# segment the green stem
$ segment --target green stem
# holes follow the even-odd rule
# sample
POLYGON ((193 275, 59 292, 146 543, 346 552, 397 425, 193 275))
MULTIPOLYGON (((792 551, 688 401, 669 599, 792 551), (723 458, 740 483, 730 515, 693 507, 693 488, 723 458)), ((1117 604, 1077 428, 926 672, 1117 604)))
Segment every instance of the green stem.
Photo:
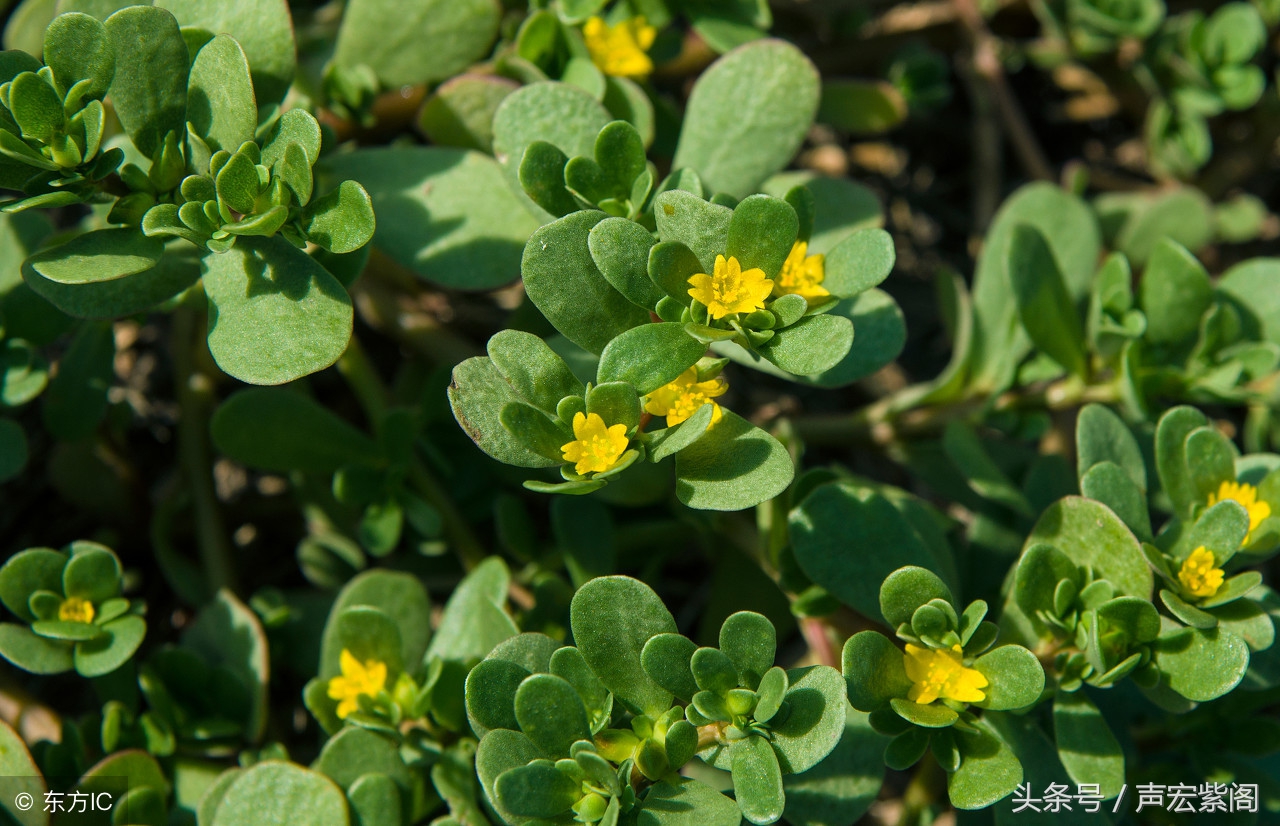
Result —
POLYGON ((347 348, 336 364, 337 369, 346 381, 362 407, 371 426, 377 427, 384 416, 387 408, 388 392, 358 340, 353 334, 347 348))
MULTIPOLYGON (((418 456, 413 456, 409 465, 409 480, 415 490, 441 514, 444 532, 466 570, 471 570, 488 555, 444 486, 431 472, 418 456)), ((371 424, 376 427, 385 414, 391 395, 354 335, 336 367, 357 398, 371 424)))
POLYGON ((1085 384, 1075 377, 1066 377, 1034 390, 1013 390, 1005 392, 993 400, 985 396, 971 396, 935 405, 911 407, 907 400, 920 394, 920 387, 912 386, 848 414, 796 418, 793 422, 796 433, 808 444, 833 444, 868 443, 882 447, 890 447, 914 437, 929 436, 941 432, 950 421, 967 419, 986 409, 994 412, 1023 409, 1068 410, 1093 402, 1112 403, 1119 399, 1119 391, 1115 382, 1100 384, 1085 384))
POLYGON ((440 512, 445 534, 467 571, 474 569, 488 554, 442 484, 430 472, 422 461, 415 456, 409 468, 409 477, 418 493, 440 512))
POLYGON ((237 580, 232 549, 215 492, 209 434, 209 425, 214 401, 213 378, 196 366, 195 348, 202 346, 198 310, 182 305, 175 310, 172 320, 172 346, 178 402, 182 412, 176 429, 180 465, 192 494, 195 516, 197 545, 201 563, 211 592, 224 588, 235 589, 237 580))
POLYGON ((920 823, 926 810, 935 806, 945 786, 944 772, 927 750, 903 794, 903 809, 898 821, 899 826, 915 826, 920 823))

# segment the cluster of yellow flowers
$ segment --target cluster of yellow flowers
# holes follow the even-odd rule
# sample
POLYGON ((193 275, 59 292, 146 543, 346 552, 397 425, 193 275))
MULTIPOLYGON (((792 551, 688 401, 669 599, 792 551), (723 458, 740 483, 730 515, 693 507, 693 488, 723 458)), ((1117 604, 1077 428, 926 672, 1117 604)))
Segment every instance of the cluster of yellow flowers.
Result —
POLYGON ((742 270, 740 262, 734 257, 717 256, 712 274, 700 273, 690 277, 688 294, 708 308, 708 315, 717 320, 736 313, 750 313, 764 308, 766 298, 792 294, 800 295, 808 299, 824 297, 831 294, 822 284, 825 277, 825 257, 819 254, 808 256, 806 241, 796 241, 776 281, 766 278, 763 270, 756 268, 742 270))
MULTIPOLYGON (((744 271, 736 257, 718 255, 712 273, 698 273, 689 278, 689 295, 706 306, 711 317, 718 320, 732 314, 753 312, 763 308, 768 297, 795 294, 811 299, 831 294, 821 285, 825 275, 823 255, 807 256, 807 242, 796 241, 777 280, 765 278, 763 270, 754 267, 744 271)), ((623 424, 609 425, 599 414, 578 412, 572 423, 574 440, 562 446, 563 460, 574 464, 576 474, 604 473, 616 466, 630 444, 623 424)), ((696 367, 690 367, 676 379, 645 397, 644 410, 651 415, 664 417, 668 427, 684 422, 706 404, 713 404, 712 425, 720 421, 724 413, 714 399, 725 394, 729 386, 722 376, 699 382, 696 367)))

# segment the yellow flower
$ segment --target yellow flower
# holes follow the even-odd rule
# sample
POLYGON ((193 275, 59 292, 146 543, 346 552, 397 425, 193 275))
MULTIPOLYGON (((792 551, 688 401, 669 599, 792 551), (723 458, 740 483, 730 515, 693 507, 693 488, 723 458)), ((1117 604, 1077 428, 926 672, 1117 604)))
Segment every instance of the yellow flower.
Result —
POLYGON ((691 276, 687 282, 693 286, 687 293, 706 306, 711 317, 717 319, 735 313, 748 313, 762 308, 774 285, 772 280, 765 278, 763 270, 756 268, 743 271, 737 258, 717 255, 713 275, 702 273, 691 276))
POLYGON ((340 656, 341 676, 332 677, 328 683, 328 698, 340 701, 337 710, 337 717, 344 719, 359 708, 358 697, 363 695, 373 697, 384 689, 387 677, 387 666, 378 660, 369 660, 361 664, 347 649, 343 649, 340 656))
POLYGON ((583 26, 584 41, 592 60, 601 71, 608 75, 642 79, 653 71, 653 62, 646 52, 652 45, 656 36, 656 28, 647 24, 643 16, 636 16, 610 27, 601 17, 590 17, 583 26))
POLYGON ((626 435, 627 427, 621 423, 608 427, 597 413, 584 414, 578 411, 573 418, 573 428, 575 440, 561 447, 565 461, 575 463, 576 474, 601 473, 609 470, 615 466, 627 448, 629 441, 626 435))
POLYGON ((718 422, 722 416, 721 408, 712 399, 724 394, 729 386, 722 376, 703 382, 697 382, 697 367, 690 367, 674 380, 650 394, 646 399, 644 408, 646 412, 658 416, 665 416, 667 425, 673 426, 687 420, 704 405, 709 403, 713 405, 712 424, 718 422))
POLYGON ((1248 543, 1254 530, 1266 519, 1271 515, 1271 507, 1267 502, 1257 500, 1257 490, 1253 485, 1231 481, 1223 481, 1216 494, 1210 493, 1207 505, 1212 506, 1222 501, 1231 500, 1238 502, 1246 509, 1249 517, 1249 531, 1246 535, 1244 543, 1248 543))
POLYGON ((796 241, 784 264, 773 290, 776 297, 793 293, 808 299, 830 296, 830 292, 821 285, 825 277, 824 257, 821 253, 807 257, 807 241, 796 241))
POLYGON ((1215 556, 1202 546, 1195 549, 1183 563, 1178 574, 1179 580, 1189 593, 1196 597, 1212 597, 1220 588, 1224 580, 1223 569, 1215 567, 1215 556))
POLYGON ((61 602, 57 616, 60 621, 91 623, 95 615, 95 610, 91 602, 79 597, 71 597, 61 602))
POLYGON ((908 676, 914 683, 908 694, 908 700, 922 704, 930 703, 939 697, 965 703, 980 702, 986 698, 982 689, 988 686, 988 680, 981 672, 963 665, 961 646, 957 644, 950 649, 921 648, 911 644, 906 644, 905 667, 908 676))

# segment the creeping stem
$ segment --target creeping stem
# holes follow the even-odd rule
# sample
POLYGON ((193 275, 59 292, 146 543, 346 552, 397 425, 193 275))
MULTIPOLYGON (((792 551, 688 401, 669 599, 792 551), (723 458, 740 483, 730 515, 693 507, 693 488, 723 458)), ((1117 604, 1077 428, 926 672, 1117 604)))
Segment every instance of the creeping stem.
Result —
POLYGON ((1092 402, 1113 403, 1120 399, 1116 382, 1087 385, 1071 376, 1037 388, 1006 391, 993 399, 984 395, 975 395, 938 404, 912 407, 909 400, 920 393, 920 387, 909 387, 848 414, 840 414, 797 418, 792 422, 797 434, 806 444, 871 444, 881 447, 891 447, 909 439, 939 434, 949 421, 969 419, 986 410, 992 412, 1032 409, 1055 411, 1072 409, 1092 402))
POLYGON ((235 590, 236 578, 232 550, 214 488, 209 427, 214 398, 214 384, 210 374, 200 369, 196 362, 198 349, 203 347, 200 325, 201 313, 185 304, 174 310, 171 329, 176 389, 181 414, 177 427, 179 462, 191 491, 195 513, 197 545, 201 563, 211 591, 226 587, 235 590))

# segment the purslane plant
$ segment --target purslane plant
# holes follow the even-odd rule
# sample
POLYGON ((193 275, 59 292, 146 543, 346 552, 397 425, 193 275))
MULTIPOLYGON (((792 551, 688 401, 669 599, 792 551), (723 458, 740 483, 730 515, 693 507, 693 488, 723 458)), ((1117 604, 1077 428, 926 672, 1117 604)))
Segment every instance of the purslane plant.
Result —
POLYGON ((173 12, 159 7, 131 6, 101 20, 76 11, 58 16, 45 31, 42 61, 19 50, 5 51, 0 69, 0 184, 21 194, 2 206, 5 212, 101 203, 108 210, 99 226, 28 257, 22 275, 32 290, 70 316, 107 319, 144 311, 180 295, 201 278, 215 324, 210 324, 209 347, 220 367, 252 383, 279 384, 326 367, 340 356, 350 335, 351 307, 344 287, 323 265, 365 246, 374 232, 370 196, 356 182, 344 182, 328 194, 315 192, 312 168, 319 159, 322 139, 319 123, 306 110, 280 110, 281 87, 266 80, 266 66, 254 64, 234 37, 188 26, 188 39, 173 12), (125 135, 108 135, 102 101, 107 97, 125 135), (197 245, 194 254, 176 239, 197 245))

